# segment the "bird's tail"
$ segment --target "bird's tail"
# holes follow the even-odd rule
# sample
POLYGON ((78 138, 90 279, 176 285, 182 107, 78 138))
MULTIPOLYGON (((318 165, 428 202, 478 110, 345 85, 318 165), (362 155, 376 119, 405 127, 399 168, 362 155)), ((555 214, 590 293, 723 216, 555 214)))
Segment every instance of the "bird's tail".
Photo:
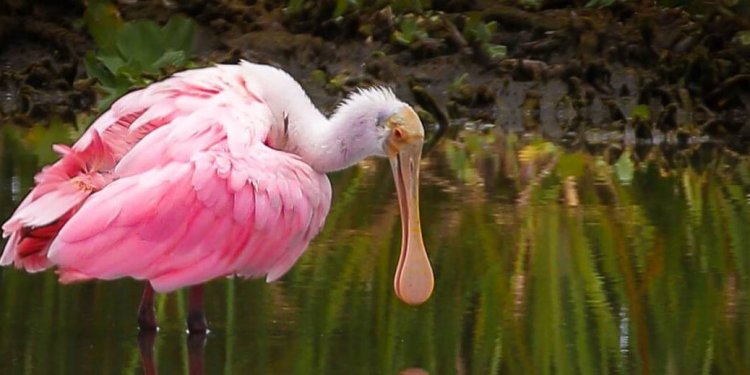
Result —
POLYGON ((77 152, 65 146, 56 145, 55 150, 63 156, 59 161, 41 171, 35 178, 36 185, 22 202, 10 218, 2 225, 3 237, 9 238, 0 259, 0 266, 13 264, 30 272, 39 272, 52 266, 47 257, 47 252, 51 243, 65 224, 91 194, 110 182, 108 177, 96 172, 90 172, 90 168, 77 152))
MULTIPOLYGON (((3 235, 9 237, 0 260, 0 265, 8 265, 12 263, 18 268, 22 268, 29 272, 36 272, 44 270, 48 268, 52 265, 47 258, 47 251, 50 244, 62 227, 72 215, 73 210, 47 225, 36 227, 28 227, 24 226, 15 230, 6 230, 6 225, 3 226, 3 235)), ((12 218, 6 224, 11 223, 12 218)))

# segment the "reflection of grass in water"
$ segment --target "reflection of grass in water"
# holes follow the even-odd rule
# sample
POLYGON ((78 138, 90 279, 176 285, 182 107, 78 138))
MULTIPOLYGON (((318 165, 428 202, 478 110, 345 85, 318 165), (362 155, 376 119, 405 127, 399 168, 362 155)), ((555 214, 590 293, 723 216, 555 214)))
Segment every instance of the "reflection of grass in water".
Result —
MULTIPOLYGON (((568 152, 543 142, 493 134, 491 139, 475 135, 471 147, 444 145, 431 152, 422 190, 423 233, 437 276, 434 298, 418 309, 404 306, 393 296, 392 279, 401 238, 399 216, 387 163, 342 172, 333 178, 335 197, 326 227, 290 274, 277 284, 234 280, 214 282, 207 297, 208 314, 216 333, 209 338, 205 368, 221 368, 224 373, 254 372, 269 373, 395 373, 407 367, 422 367, 430 373, 568 373, 575 374, 696 372, 745 373, 750 365, 747 258, 749 209, 745 197, 750 182, 748 161, 720 151, 711 156, 715 166, 728 165, 732 168, 700 167, 674 161, 669 169, 658 150, 632 165, 608 165, 603 158, 582 152, 568 152), (579 205, 568 205, 565 179, 572 178, 579 205), (528 195, 528 201, 520 202, 496 191, 528 195), (490 185, 499 181, 513 183, 512 189, 490 185)), ((24 362, 40 373, 80 373, 82 359, 100 363, 96 370, 118 373, 122 367, 139 374, 133 364, 135 341, 134 316, 141 287, 125 282, 58 288, 52 274, 34 277, 3 269, 0 287, 0 353, 21 353, 22 363, 11 364, 10 374, 20 373, 24 362), (87 340, 59 336, 110 332, 127 337, 132 331, 132 343, 111 345, 95 354, 76 351, 87 340)), ((156 359, 161 371, 188 367, 183 342, 169 336, 182 329, 184 317, 182 294, 161 298, 160 315, 166 330, 157 340, 156 359)), ((28 154, 5 132, 1 162, 21 174, 21 186, 30 186, 28 154)))

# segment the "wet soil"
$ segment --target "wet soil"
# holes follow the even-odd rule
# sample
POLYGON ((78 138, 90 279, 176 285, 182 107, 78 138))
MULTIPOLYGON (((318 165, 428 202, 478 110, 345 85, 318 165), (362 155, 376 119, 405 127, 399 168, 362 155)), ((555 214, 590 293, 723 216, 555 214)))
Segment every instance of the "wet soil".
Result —
MULTIPOLYGON (((448 1, 429 10, 403 9, 388 7, 348 9, 336 15, 335 1, 302 2, 301 8, 291 11, 284 2, 261 2, 252 6, 236 2, 144 1, 117 3, 124 20, 147 18, 162 22, 177 12, 195 19, 201 27, 197 59, 198 66, 244 59, 278 65, 299 79, 318 105, 329 111, 349 90, 360 85, 387 84, 404 99, 417 104, 427 123, 441 132, 453 126, 477 125, 501 126, 511 131, 540 131, 551 137, 579 138, 591 143, 628 139, 658 142, 691 143, 710 137, 739 138, 750 136, 750 15, 717 5, 695 11, 638 4, 621 4, 597 10, 558 0, 544 9, 530 10, 489 1, 448 1), (405 20, 415 22, 418 32, 401 39, 393 37, 404 31, 405 20), (480 38, 471 29, 492 23, 496 29, 480 38), (487 46, 507 46, 507 56, 491 55, 487 46)), ((0 115, 7 121, 22 125, 40 122, 54 114, 70 120, 79 112, 92 110, 97 99, 96 85, 86 74, 82 55, 96 47, 80 21, 85 5, 77 0, 30 2, 5 0, 0 6, 0 115)))

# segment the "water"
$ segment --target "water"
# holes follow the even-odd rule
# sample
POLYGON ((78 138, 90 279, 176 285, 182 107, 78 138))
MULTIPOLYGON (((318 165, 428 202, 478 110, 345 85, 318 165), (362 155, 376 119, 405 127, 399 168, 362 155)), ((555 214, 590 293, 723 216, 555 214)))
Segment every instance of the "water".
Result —
MULTIPOLYGON (((400 242, 399 214, 389 169, 385 161, 370 161, 332 176, 335 200, 325 228, 291 272, 280 281, 270 285, 258 280, 217 280, 206 287, 207 313, 212 331, 204 342, 184 334, 185 293, 175 293, 158 298, 159 335, 139 338, 134 320, 142 285, 130 280, 58 286, 53 272, 31 275, 8 268, 0 270, 0 361, 3 374, 139 374, 143 373, 268 374, 634 374, 750 373, 750 312, 746 298, 750 285, 750 229, 750 159, 716 144, 693 145, 688 149, 625 146, 599 147, 595 151, 555 144, 533 136, 507 135, 496 129, 463 131, 439 144, 425 156, 422 166, 422 213, 424 238, 436 273, 436 289, 431 301, 420 307, 407 307, 396 299, 391 286, 400 242)), ((5 127, 0 144, 0 216, 7 217, 32 180, 39 159, 51 159, 46 149, 53 140, 39 132, 24 133, 5 127)), ((69 132, 55 131, 57 138, 69 137, 69 132)))

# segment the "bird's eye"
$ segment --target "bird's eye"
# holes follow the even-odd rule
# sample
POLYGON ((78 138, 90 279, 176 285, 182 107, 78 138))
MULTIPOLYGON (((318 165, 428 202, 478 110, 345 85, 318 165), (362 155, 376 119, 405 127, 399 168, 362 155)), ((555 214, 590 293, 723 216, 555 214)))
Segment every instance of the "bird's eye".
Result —
POLYGON ((397 127, 393 129, 393 135, 397 140, 401 140, 404 139, 405 135, 403 130, 402 129, 397 127))

